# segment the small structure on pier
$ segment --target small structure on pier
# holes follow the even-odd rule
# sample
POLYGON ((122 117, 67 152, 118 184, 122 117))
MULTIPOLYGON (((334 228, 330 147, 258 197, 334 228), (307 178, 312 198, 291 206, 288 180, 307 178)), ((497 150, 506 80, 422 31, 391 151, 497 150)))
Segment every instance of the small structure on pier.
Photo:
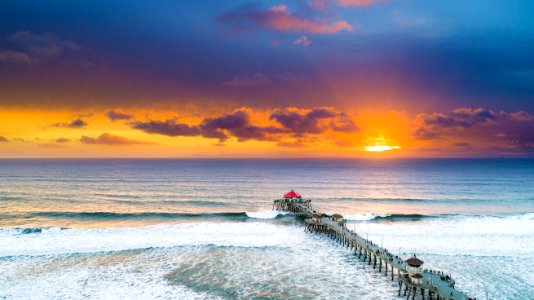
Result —
POLYGON ((293 190, 288 191, 290 192, 285 193, 281 199, 277 199, 273 201, 273 209, 294 212, 298 212, 299 209, 298 206, 301 205, 310 211, 308 218, 313 213, 315 213, 312 208, 311 204, 311 200, 307 199, 303 199, 301 195, 297 192, 293 190))
POLYGON ((283 195, 284 201, 284 202, 289 203, 302 203, 302 196, 298 193, 293 190, 290 190, 290 191, 283 195))
POLYGON ((407 270, 412 283, 417 284, 421 284, 422 282, 422 274, 421 276, 422 271, 421 267, 424 263, 423 261, 416 257, 415 253, 414 256, 409 258, 405 261, 407 265, 407 270))
POLYGON ((315 213, 311 215, 311 219, 316 222, 320 222, 321 218, 321 215, 320 215, 316 213, 315 213))
POLYGON ((339 214, 335 213, 337 214, 333 214, 332 216, 332 220, 335 222, 339 222, 343 221, 343 216, 339 214))
POLYGON ((343 217, 342 215, 335 213, 337 214, 332 215, 331 217, 332 221, 337 222, 339 225, 344 226, 346 225, 346 221, 343 217))

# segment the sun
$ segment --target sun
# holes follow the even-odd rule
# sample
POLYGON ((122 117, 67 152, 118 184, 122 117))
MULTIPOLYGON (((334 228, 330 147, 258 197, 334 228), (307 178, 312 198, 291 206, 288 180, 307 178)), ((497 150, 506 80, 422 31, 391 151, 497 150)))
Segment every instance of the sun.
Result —
POLYGON ((400 146, 394 145, 390 145, 394 143, 393 142, 392 140, 388 139, 383 136, 378 136, 380 137, 373 137, 368 139, 368 145, 364 146, 365 151, 368 152, 382 152, 401 149, 400 148, 400 146))
POLYGON ((381 152, 393 150, 400 149, 400 147, 398 146, 380 145, 374 145, 370 146, 365 146, 365 151, 370 152, 381 152))

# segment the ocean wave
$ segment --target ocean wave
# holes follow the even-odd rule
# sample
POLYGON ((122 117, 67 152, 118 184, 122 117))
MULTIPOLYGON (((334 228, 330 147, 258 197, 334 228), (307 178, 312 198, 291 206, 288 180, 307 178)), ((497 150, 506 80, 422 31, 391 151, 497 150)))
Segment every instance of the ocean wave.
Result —
POLYGON ((246 212, 231 212, 209 213, 178 213, 156 212, 136 212, 129 213, 107 212, 32 212, 34 213, 10 214, 4 214, 0 215, 0 218, 11 218, 9 219, 22 218, 28 219, 33 218, 47 218, 70 219, 87 219, 104 220, 127 219, 149 219, 153 218, 172 219, 218 218, 238 220, 241 219, 247 219, 247 215, 246 212))
POLYGON ((24 213, 0 214, 0 218, 12 219, 21 218, 27 219, 34 218, 47 218, 70 219, 92 219, 99 220, 132 219, 149 219, 153 218, 172 219, 211 219, 216 218, 234 220, 244 220, 249 218, 258 219, 271 219, 288 214, 284 212, 270 210, 264 210, 266 211, 243 212, 228 212, 206 213, 182 213, 160 212, 134 212, 130 213, 108 212, 40 212, 24 213))
POLYGON ((343 215, 346 220, 351 221, 376 221, 374 222, 387 221, 393 222, 396 221, 416 221, 428 219, 461 218, 504 218, 524 220, 534 220, 534 213, 518 213, 514 214, 492 215, 464 214, 378 214, 369 213, 365 214, 347 214, 343 215))
POLYGON ((441 218, 451 216, 457 216, 450 214, 430 215, 418 214, 378 214, 368 213, 366 214, 347 214, 343 215, 346 220, 351 221, 413 221, 425 219, 430 218, 441 218))
POLYGON ((177 224, 155 225, 136 227, 84 228, 73 228, 66 230, 57 227, 26 229, 18 228, 0 229, 0 257, 19 256, 23 255, 30 256, 83 253, 134 250, 140 249, 178 247, 185 246, 205 246, 210 245, 240 247, 280 247, 284 248, 288 246, 288 240, 299 243, 303 243, 305 238, 302 228, 298 226, 290 226, 261 222, 192 222, 177 224), (32 231, 36 234, 26 234, 32 231))
MULTIPOLYGON (((335 200, 344 201, 365 202, 372 201, 395 202, 425 202, 430 201, 434 202, 437 200, 433 199, 411 198, 378 198, 370 197, 372 198, 366 197, 345 197, 341 198, 323 198, 326 200, 335 200)), ((438 201, 442 201, 441 199, 438 201)))
POLYGON ((262 219, 273 219, 278 217, 279 216, 288 214, 285 212, 283 212, 271 210, 266 210, 266 211, 246 212, 246 214, 249 218, 262 219))

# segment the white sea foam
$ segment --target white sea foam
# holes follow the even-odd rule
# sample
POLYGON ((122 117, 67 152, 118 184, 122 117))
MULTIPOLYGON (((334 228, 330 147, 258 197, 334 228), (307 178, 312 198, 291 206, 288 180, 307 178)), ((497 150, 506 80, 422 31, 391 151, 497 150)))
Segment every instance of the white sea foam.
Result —
POLYGON ((375 241, 383 241, 383 245, 392 249, 397 249, 401 248, 408 252, 413 252, 444 255, 507 256, 534 256, 534 213, 501 217, 491 216, 453 216, 445 218, 431 218, 412 221, 387 223, 377 222, 359 222, 348 225, 358 233, 368 233, 369 237, 375 241))
POLYGON ((270 210, 266 210, 264 211, 246 212, 246 214, 249 218, 264 219, 273 219, 277 217, 279 215, 284 215, 288 213, 278 211, 270 210))
POLYGON ((342 248, 321 236, 307 233, 299 226, 277 225, 265 222, 209 222, 135 228, 81 229, 62 230, 56 229, 45 230, 41 233, 25 234, 12 230, 1 234, 0 243, 9 247, 3 250, 3 256, 7 251, 25 253, 31 256, 0 257, 0 267, 3 279, 0 283, 0 298, 17 299, 50 299, 57 298, 80 299, 88 297, 94 299, 114 299, 118 297, 132 299, 184 299, 239 298, 243 299, 258 298, 346 299, 353 297, 360 299, 391 299, 395 288, 387 278, 365 271, 368 267, 342 248), (130 251, 110 252, 96 252, 114 249, 136 249, 147 246, 160 247, 130 251), (180 247, 165 247, 169 245, 184 245, 180 247), (55 255, 37 255, 47 253, 55 255))
POLYGON ((286 247, 289 240, 293 241, 302 239, 302 228, 271 224, 250 222, 246 223, 232 222, 203 222, 199 223, 191 223, 137 227, 74 229, 60 230, 59 228, 43 229, 41 233, 31 234, 20 234, 20 230, 0 230, 0 257, 23 255, 38 255, 116 251, 134 249, 140 249, 152 247, 171 247, 189 245, 209 245, 251 247, 258 247, 275 246, 286 247), (284 227, 284 230, 276 230, 280 227, 284 227))

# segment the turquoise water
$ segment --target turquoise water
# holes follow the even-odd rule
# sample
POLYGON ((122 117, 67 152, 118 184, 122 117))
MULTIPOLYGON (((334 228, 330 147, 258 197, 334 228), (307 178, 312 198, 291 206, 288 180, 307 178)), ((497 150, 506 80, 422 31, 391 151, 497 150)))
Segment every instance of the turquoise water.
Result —
POLYGON ((303 298, 308 299, 394 299, 396 286, 384 277, 373 272, 344 249, 324 237, 306 233, 296 217, 272 212, 272 200, 293 188, 313 201, 314 207, 322 212, 343 214, 355 231, 405 256, 415 253, 425 261, 424 266, 453 274, 459 288, 480 299, 534 299, 534 282, 529 269, 534 263, 534 159, 431 159, 370 161, 346 160, 0 160, 0 271, 6 279, 0 282, 0 297, 11 299, 108 298, 257 299, 303 298))

